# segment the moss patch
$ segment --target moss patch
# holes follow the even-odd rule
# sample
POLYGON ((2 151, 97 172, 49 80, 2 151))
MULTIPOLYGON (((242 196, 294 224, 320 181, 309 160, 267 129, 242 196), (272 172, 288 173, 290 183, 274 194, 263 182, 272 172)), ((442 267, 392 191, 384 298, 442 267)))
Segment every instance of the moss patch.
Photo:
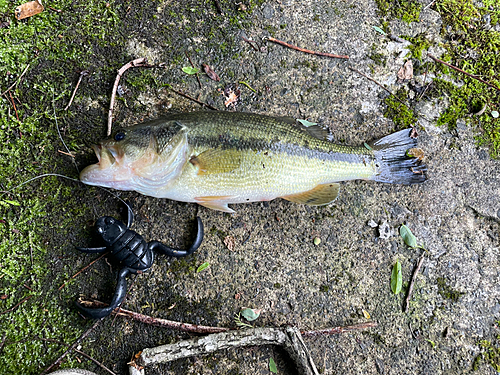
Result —
POLYGON ((481 340, 478 345, 485 350, 485 351, 476 357, 473 364, 473 369, 474 371, 478 370, 481 363, 487 363, 492 366, 495 371, 500 372, 500 348, 494 345, 490 342, 486 340, 481 340))
POLYGON ((457 302, 461 296, 463 296, 465 293, 457 291, 450 287, 446 282, 445 278, 438 278, 437 281, 438 289, 438 293, 444 298, 453 302, 457 302))
MULTIPOLYGON (((385 111, 384 110, 384 115, 392 120, 396 124, 398 128, 407 128, 416 124, 418 119, 412 109, 407 106, 403 104, 392 95, 383 100, 387 107, 385 111)), ((407 100, 407 92, 403 89, 399 89, 395 94, 398 98, 402 100, 403 102, 407 100)))
POLYGON ((414 0, 376 0, 377 5, 379 9, 379 15, 389 18, 397 18, 401 19, 406 22, 410 23, 419 20, 420 13, 422 6, 418 1, 414 0))

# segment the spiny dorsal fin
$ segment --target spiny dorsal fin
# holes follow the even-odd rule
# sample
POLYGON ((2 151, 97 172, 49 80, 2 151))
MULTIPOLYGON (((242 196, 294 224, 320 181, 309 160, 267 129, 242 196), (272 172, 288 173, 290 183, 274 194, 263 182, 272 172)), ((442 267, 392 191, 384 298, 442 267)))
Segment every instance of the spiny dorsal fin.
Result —
POLYGON ((334 201, 337 197, 339 192, 340 186, 338 183, 331 183, 327 184, 321 184, 310 190, 305 192, 284 196, 281 198, 297 203, 311 205, 315 206, 324 205, 328 204, 334 201))
POLYGON ((231 172, 239 167, 241 162, 241 153, 237 150, 224 150, 219 148, 217 149, 209 149, 196 156, 191 156, 190 161, 191 164, 199 168, 198 175, 214 174, 231 172))

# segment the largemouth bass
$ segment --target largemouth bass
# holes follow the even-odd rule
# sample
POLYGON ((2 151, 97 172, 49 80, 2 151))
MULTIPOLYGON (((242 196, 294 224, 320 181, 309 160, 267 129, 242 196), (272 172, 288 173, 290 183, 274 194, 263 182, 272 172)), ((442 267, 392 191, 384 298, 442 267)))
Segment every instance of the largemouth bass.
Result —
POLYGON ((416 139, 410 137, 410 130, 406 129, 385 137, 369 145, 354 147, 335 144, 318 136, 318 127, 306 128, 296 124, 295 120, 247 113, 225 112, 194 112, 172 115, 138 125, 117 130, 112 136, 93 147, 99 160, 97 164, 86 167, 80 174, 82 183, 124 190, 133 190, 145 195, 187 202, 194 202, 209 208, 226 212, 234 212, 227 204, 271 200, 280 197, 293 202, 311 205, 327 205, 338 197, 340 181, 360 179, 389 183, 406 184, 420 183, 426 180, 426 166, 417 158, 407 156, 407 150, 416 146, 416 139))

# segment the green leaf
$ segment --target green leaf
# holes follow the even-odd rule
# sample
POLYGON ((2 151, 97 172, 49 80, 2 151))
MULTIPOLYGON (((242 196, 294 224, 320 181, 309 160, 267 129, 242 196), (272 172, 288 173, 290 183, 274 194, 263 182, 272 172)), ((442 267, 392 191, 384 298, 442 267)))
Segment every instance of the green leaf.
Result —
POLYGON ((307 120, 303 119, 297 119, 298 123, 299 121, 303 126, 308 127, 312 126, 317 125, 317 123, 311 122, 307 120))
POLYGON ((407 226, 403 224, 400 228, 400 235, 403 239, 405 243, 409 246, 413 248, 417 247, 417 242, 416 238, 411 231, 407 226))
POLYGON ((380 27, 376 26, 372 26, 376 31, 384 35, 387 35, 380 27))
POLYGON ((256 309, 244 308, 241 310, 241 314, 246 320, 251 321, 252 321, 256 320, 259 316, 262 310, 263 309, 256 309))
POLYGON ((0 202, 5 203, 16 206, 20 206, 20 203, 16 201, 7 200, 3 200, 0 202))
POLYGON ((202 271, 210 266, 209 262, 205 262, 199 266, 196 271, 198 273, 202 271))
POLYGON ((200 69, 187 66, 188 67, 183 67, 182 70, 184 72, 187 74, 192 75, 197 74, 200 70, 200 69))
POLYGON ((393 268, 391 278, 391 290, 392 290, 394 294, 398 294, 401 292, 402 284, 401 264, 397 260, 393 268))
POLYGON ((374 149, 371 147, 365 142, 364 145, 365 148, 371 151, 374 149))
POLYGON ((277 373, 277 367, 275 362, 273 358, 271 357, 269 360, 269 368, 270 372, 275 373, 277 373))

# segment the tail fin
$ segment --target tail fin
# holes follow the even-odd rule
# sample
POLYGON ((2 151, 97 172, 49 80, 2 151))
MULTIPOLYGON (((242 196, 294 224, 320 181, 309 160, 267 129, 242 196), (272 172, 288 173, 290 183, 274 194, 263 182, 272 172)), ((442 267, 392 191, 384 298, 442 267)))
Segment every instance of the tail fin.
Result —
POLYGON ((426 165, 421 162, 420 158, 408 156, 407 151, 412 148, 416 147, 417 142, 416 139, 411 137, 411 129, 406 129, 387 136, 377 141, 371 145, 373 149, 376 161, 379 168, 379 173, 372 179, 376 181, 382 182, 409 185, 424 182, 427 178, 426 174, 427 170, 426 165))

